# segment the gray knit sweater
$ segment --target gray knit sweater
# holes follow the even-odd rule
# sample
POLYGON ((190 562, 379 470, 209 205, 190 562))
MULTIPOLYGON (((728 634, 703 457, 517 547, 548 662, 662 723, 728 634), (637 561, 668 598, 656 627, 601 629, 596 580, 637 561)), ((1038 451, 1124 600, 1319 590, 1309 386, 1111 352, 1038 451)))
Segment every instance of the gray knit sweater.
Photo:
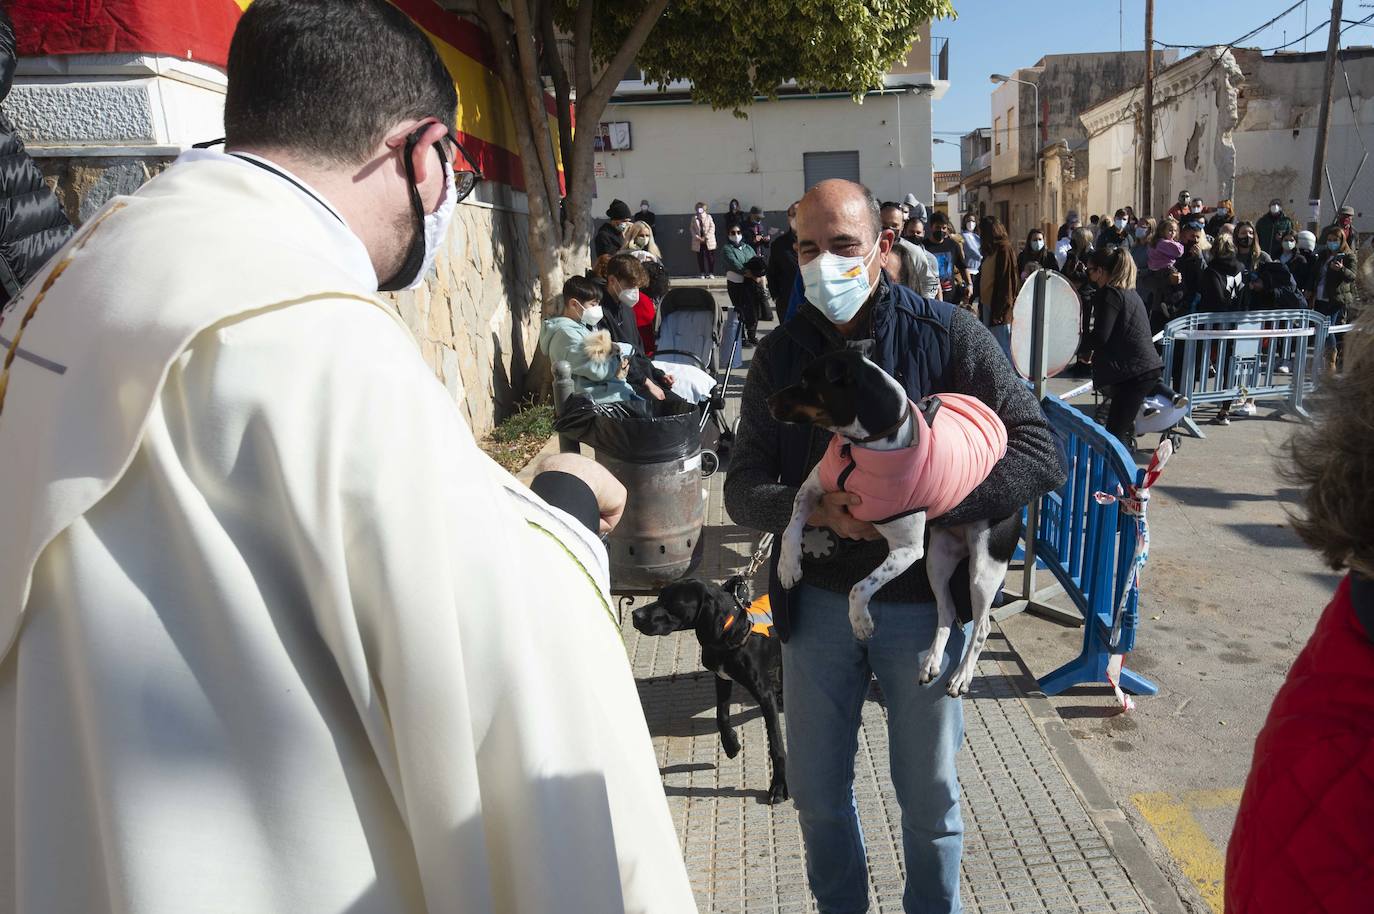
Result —
MULTIPOLYGON (((950 391, 977 397, 994 408, 1008 429, 1008 451, 989 477, 960 505, 940 519, 941 524, 955 525, 978 519, 998 519, 1012 515, 1031 500, 1063 483, 1066 474, 1060 449, 1033 394, 1011 368, 995 339, 970 312, 955 308, 950 327, 950 391)), ((770 413, 767 398, 776 391, 770 357, 778 336, 776 331, 757 346, 743 391, 739 429, 724 487, 726 509, 735 522, 757 530, 781 533, 790 519, 797 488, 779 484, 781 425, 770 413)), ((803 552, 803 581, 834 592, 846 592, 882 562, 887 553, 886 541, 860 542, 841 539, 829 531, 807 529, 803 552)), ((879 592, 877 599, 906 602, 927 602, 933 599, 922 560, 879 592)), ((807 471, 822 458, 831 433, 813 429, 807 471)), ((843 347, 845 340, 821 319, 833 348, 843 347)), ((793 320, 816 319, 803 313, 793 320)))

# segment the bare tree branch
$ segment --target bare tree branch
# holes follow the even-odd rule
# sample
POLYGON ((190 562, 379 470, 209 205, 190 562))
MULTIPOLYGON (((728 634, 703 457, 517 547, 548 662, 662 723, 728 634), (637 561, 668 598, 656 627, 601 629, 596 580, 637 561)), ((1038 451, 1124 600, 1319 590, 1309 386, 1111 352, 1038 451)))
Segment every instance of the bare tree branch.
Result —
POLYGON ((578 116, 590 122, 597 122, 617 86, 635 59, 666 7, 668 0, 650 0, 641 13, 616 54, 601 74, 594 87, 584 95, 579 88, 578 103, 578 116))
MULTIPOLYGON (((530 221, 531 247, 545 300, 549 301, 561 286, 562 274, 558 255, 549 245, 533 243, 541 234, 550 239, 561 238, 561 231, 555 220, 559 208, 555 182, 553 196, 541 161, 528 112, 530 93, 516 71, 512 22, 502 10, 499 0, 480 0, 480 17, 488 32, 495 50, 497 73, 503 85, 516 130, 518 150, 524 171, 530 221)), ((547 149, 547 122, 543 117, 542 83, 537 81, 530 87, 535 90, 541 116, 536 122, 544 125, 544 144, 547 149)))
POLYGON ((526 0, 509 0, 514 29, 512 30, 523 89, 522 95, 525 103, 525 113, 529 120, 531 139, 538 158, 539 169, 551 207, 555 206, 560 196, 557 181, 556 163, 553 154, 553 141, 550 135, 542 79, 538 71, 538 58, 535 47, 535 25, 530 18, 530 10, 526 0))
POLYGON ((580 0, 576 13, 574 25, 574 51, 575 85, 579 107, 583 98, 590 94, 592 87, 591 60, 591 36, 594 8, 594 0, 580 0))
POLYGON ((560 56, 553 16, 553 5, 551 1, 541 4, 540 28, 543 41, 544 58, 554 84, 559 134, 558 140, 564 174, 565 185, 570 188, 573 174, 572 143, 573 126, 570 108, 571 102, 569 76, 560 56))

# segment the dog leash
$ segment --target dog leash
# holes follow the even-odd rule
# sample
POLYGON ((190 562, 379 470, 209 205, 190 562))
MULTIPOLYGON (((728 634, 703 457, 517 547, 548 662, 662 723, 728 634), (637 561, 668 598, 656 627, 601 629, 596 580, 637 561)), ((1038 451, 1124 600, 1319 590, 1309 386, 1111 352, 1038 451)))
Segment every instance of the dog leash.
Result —
POLYGON ((730 577, 723 585, 723 589, 730 594, 737 607, 737 615, 726 625, 727 630, 735 620, 739 619, 741 614, 747 615, 748 607, 753 603, 751 581, 770 553, 774 538, 773 533, 765 533, 761 536, 758 546, 741 573, 730 577))

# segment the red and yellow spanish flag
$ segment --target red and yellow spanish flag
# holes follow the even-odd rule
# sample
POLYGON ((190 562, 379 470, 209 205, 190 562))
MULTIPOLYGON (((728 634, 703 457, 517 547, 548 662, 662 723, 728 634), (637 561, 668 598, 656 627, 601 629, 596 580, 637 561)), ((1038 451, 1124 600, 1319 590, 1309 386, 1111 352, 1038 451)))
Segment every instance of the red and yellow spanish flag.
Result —
MULTIPOLYGON (((149 53, 195 60, 223 67, 238 16, 253 0, 7 0, 21 57, 105 53, 149 53)), ((487 178, 523 190, 524 186, 515 127, 495 66, 490 41, 483 29, 438 6, 433 0, 388 0, 422 28, 435 45, 455 81, 460 99, 456 127, 465 148, 477 159, 487 178)), ((552 98, 545 98, 552 136, 557 136, 556 109, 552 98)), ((559 159, 561 181, 561 157, 555 143, 554 156, 559 159)))

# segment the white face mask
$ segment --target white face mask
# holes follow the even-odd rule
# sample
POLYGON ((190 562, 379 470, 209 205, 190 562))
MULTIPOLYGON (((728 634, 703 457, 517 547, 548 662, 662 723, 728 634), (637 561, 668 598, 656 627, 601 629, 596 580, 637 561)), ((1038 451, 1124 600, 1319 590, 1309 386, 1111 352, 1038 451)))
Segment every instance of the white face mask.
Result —
POLYGON ((1293 251, 1296 247, 1296 242, 1292 240, 1286 240, 1282 242, 1282 246, 1285 251, 1293 251))
POLYGON ((1040 239, 1035 239, 1030 242, 1030 246, 1033 251, 1038 252, 1042 251, 1044 248, 1044 241, 1040 239))
POLYGON ((621 303, 628 306, 635 306, 639 301, 640 291, 636 288, 625 289, 618 293, 618 298, 621 303))
POLYGON ((647 249, 649 240, 646 236, 639 236, 633 240, 633 246, 638 249, 642 250, 647 249))
POLYGON ((1127 224, 1127 220, 1123 218, 1119 219, 1115 219, 1113 224, 1117 231, 1121 231, 1124 230, 1127 224))
POLYGON ((703 215, 705 211, 703 207, 697 207, 695 211, 697 215, 703 215))
POLYGON ((975 229, 975 222, 967 222, 965 225, 965 231, 969 232, 973 232, 975 229))
POLYGON ((1202 206, 1199 204, 1194 204, 1191 208, 1191 212, 1196 214, 1202 212, 1202 206))
POLYGON ((1277 204, 1271 204, 1269 208, 1269 213, 1276 215, 1281 212, 1281 206, 1277 204))
POLYGON ((730 241, 733 243, 739 243, 742 239, 742 235, 733 233, 728 236, 730 241))
POLYGON ((457 193, 453 170, 446 160, 444 166, 446 185, 436 212, 423 216, 423 255, 412 277, 406 278, 399 274, 384 284, 385 288, 379 287, 379 291, 408 291, 419 287, 428 275, 432 267, 439 248, 444 244, 456 205, 457 193))
POLYGON ((591 327, 600 323, 604 316, 602 306, 598 304, 584 307, 581 318, 581 323, 586 326, 591 327))
POLYGON ((826 251, 800 268, 807 300, 820 310, 830 322, 837 325, 846 323, 856 315, 871 293, 872 287, 868 277, 868 269, 879 249, 877 242, 867 256, 858 257, 843 257, 826 251))

